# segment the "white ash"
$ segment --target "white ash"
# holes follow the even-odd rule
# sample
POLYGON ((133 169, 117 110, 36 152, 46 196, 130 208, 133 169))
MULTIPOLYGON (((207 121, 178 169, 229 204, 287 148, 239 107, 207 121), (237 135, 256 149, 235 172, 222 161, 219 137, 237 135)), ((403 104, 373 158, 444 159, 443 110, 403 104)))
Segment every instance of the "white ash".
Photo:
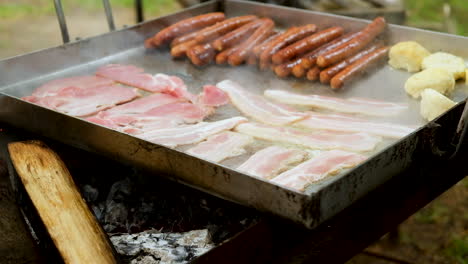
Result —
POLYGON ((132 234, 110 234, 110 239, 118 253, 128 259, 130 264, 146 264, 187 263, 195 257, 199 256, 211 249, 215 245, 208 239, 208 229, 194 230, 182 233, 162 233, 156 230, 148 230, 140 233, 132 234))

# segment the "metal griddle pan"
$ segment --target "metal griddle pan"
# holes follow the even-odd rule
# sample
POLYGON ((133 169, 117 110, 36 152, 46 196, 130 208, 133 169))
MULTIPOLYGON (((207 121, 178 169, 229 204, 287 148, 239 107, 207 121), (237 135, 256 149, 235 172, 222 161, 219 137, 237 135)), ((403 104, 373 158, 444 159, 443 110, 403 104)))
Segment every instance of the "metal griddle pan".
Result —
MULTIPOLYGON (((129 28, 68 44, 0 61, 0 120, 89 151, 93 151, 123 162, 156 172, 211 194, 287 218, 308 228, 312 228, 339 212, 370 191, 406 169, 419 150, 419 146, 434 134, 435 122, 425 125, 419 114, 419 102, 409 98, 403 91, 404 82, 410 75, 383 65, 339 92, 334 92, 322 84, 296 79, 280 79, 270 72, 261 72, 249 65, 234 68, 215 65, 199 68, 192 65, 187 60, 172 60, 167 50, 155 51, 144 51, 143 41, 165 26, 182 19, 207 12, 224 11, 229 16, 252 14, 271 17, 280 28, 309 23, 314 23, 323 28, 334 25, 339 25, 350 31, 362 28, 368 21, 250 2, 228 0, 204 3, 177 13, 140 24, 129 28), (266 89, 283 89, 303 93, 314 93, 339 97, 360 96, 410 104, 409 110, 401 115, 387 120, 418 127, 415 132, 400 141, 384 141, 366 162, 355 168, 312 185, 302 194, 241 173, 231 168, 247 156, 220 164, 215 164, 183 153, 180 149, 171 149, 139 139, 127 134, 122 133, 22 101, 20 97, 31 94, 40 84, 53 79, 86 74, 93 74, 97 68, 108 63, 134 64, 153 74, 159 72, 177 75, 184 79, 192 92, 199 92, 203 84, 213 84, 224 79, 231 79, 239 82, 253 92, 260 94, 266 89)), ((416 40, 432 51, 443 50, 468 59, 468 38, 391 25, 383 37, 388 44, 404 40, 416 40)), ((218 110, 211 120, 218 120, 239 114, 233 106, 227 106, 218 110)), ((468 87, 459 83, 453 98, 461 103, 468 94, 468 87)), ((456 126, 457 120, 452 120, 450 124, 456 126)))

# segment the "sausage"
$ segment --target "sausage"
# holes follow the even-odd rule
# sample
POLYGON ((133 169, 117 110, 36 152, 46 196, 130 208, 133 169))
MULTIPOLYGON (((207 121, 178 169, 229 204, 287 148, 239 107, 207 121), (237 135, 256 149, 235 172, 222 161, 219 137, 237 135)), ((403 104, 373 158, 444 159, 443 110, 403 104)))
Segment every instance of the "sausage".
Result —
POLYGON ((351 64, 382 46, 382 44, 378 43, 360 52, 355 55, 340 62, 334 65, 322 70, 320 73, 320 82, 324 84, 329 83, 331 78, 351 64))
POLYGON ((191 33, 180 36, 176 38, 171 42, 170 46, 173 47, 178 45, 184 42, 191 41, 189 40, 194 40, 197 35, 202 29, 191 33))
POLYGON ((197 45, 193 47, 187 51, 187 56, 191 61, 194 65, 201 66, 205 65, 212 61, 215 56, 216 52, 211 43, 205 43, 207 44, 197 45))
POLYGON ((263 24, 263 22, 261 19, 257 19, 234 30, 224 35, 213 41, 213 46, 217 51, 221 51, 228 48, 233 46, 248 38, 255 30, 263 24))
POLYGON ((286 61, 295 57, 303 54, 310 50, 314 49, 342 35, 344 31, 342 27, 332 27, 327 29, 326 29, 312 35, 296 42, 282 49, 272 56, 273 63, 278 64, 284 63, 286 61))
POLYGON ((292 72, 295 77, 300 78, 304 77, 305 73, 306 75, 307 70, 305 68, 301 67, 303 66, 299 63, 292 68, 292 72))
POLYGON ((173 47, 172 47, 170 52, 172 57, 177 58, 178 58, 182 57, 186 55, 187 51, 198 44, 196 40, 190 40, 186 42, 184 42, 182 43, 173 47))
POLYGON ((163 29, 156 34, 153 38, 152 42, 153 46, 158 47, 165 45, 171 42, 175 38, 183 35, 214 24, 225 19, 224 13, 220 12, 214 12, 193 17, 185 19, 163 29))
POLYGON ((319 67, 318 66, 314 66, 314 67, 310 69, 307 73, 307 79, 313 81, 318 80, 320 72, 321 71, 319 67))
POLYGON ((345 69, 341 71, 332 78, 330 82, 332 89, 338 89, 342 87, 345 83, 349 81, 353 78, 358 74, 363 72, 367 68, 386 56, 390 47, 386 46, 378 49, 372 52, 361 58, 345 68, 345 69))
POLYGON ((257 63, 257 57, 253 54, 255 53, 251 52, 246 61, 248 65, 256 65, 257 63))
MULTIPOLYGON (((317 30, 317 26, 313 24, 309 24, 304 26, 295 28, 288 30, 275 40, 274 42, 270 43, 260 55, 260 60, 259 64, 261 69, 265 69, 270 63, 271 57, 283 48, 313 33, 317 30)), ((278 62, 281 63, 283 62, 278 62)))
POLYGON ((254 47, 253 52, 256 57, 259 57, 261 52, 273 41, 277 38, 283 33, 279 32, 274 32, 273 34, 260 44, 254 47))
POLYGON ((316 60, 318 56, 323 54, 328 51, 333 49, 346 42, 353 38, 355 35, 356 37, 357 32, 353 33, 349 33, 342 36, 332 41, 327 43, 312 51, 304 55, 301 64, 303 68, 307 70, 311 68, 316 64, 316 60))
POLYGON ((347 42, 321 55, 317 59, 317 64, 321 67, 326 67, 342 60, 347 57, 354 55, 370 43, 378 35, 385 29, 386 23, 384 17, 377 17, 373 22, 368 25, 362 30, 354 38, 347 42))
POLYGON ((221 65, 227 63, 228 57, 232 54, 237 50, 239 46, 235 46, 224 50, 216 55, 216 59, 215 57, 216 64, 221 65))
POLYGON ((271 19, 265 18, 261 19, 263 23, 247 40, 240 45, 238 50, 237 50, 232 54, 228 57, 228 62, 231 66, 235 66, 239 65, 245 61, 250 54, 254 46, 255 46, 269 36, 269 35, 274 28, 274 23, 271 19))
POLYGON ((294 66, 295 66, 301 63, 301 58, 299 58, 299 59, 289 62, 278 65, 274 67, 274 71, 278 77, 284 78, 285 77, 289 76, 294 66))
POLYGON ((231 18, 215 24, 209 27, 203 29, 196 35, 195 39, 198 43, 202 43, 206 42, 211 41, 235 29, 258 18, 253 15, 248 15, 246 16, 242 16, 231 18))

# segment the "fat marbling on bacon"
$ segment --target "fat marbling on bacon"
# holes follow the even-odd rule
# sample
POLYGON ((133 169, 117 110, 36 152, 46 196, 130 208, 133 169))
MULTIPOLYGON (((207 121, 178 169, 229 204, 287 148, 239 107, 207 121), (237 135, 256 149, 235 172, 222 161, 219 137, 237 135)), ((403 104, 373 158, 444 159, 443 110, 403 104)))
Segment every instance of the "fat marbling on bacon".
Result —
POLYGON ((327 176, 336 174, 340 172, 340 170, 353 167, 364 161, 366 157, 358 154, 339 150, 330 150, 319 154, 319 155, 301 164, 294 168, 283 173, 271 180, 273 183, 299 191, 304 191, 305 188, 312 183, 316 182, 323 179, 327 176))
POLYGON ((315 112, 309 112, 311 116, 294 124, 294 126, 302 128, 315 130, 316 129, 333 131, 344 132, 364 132, 379 136, 391 138, 401 138, 411 133, 415 129, 413 128, 398 124, 381 122, 370 121, 364 119, 341 114, 327 114, 315 112))
POLYGON ((247 135, 229 131, 227 131, 209 137, 207 140, 200 143, 196 146, 187 150, 187 153, 210 161, 215 162, 219 162, 228 158, 233 157, 244 154, 246 152, 245 147, 253 142, 253 138, 247 135))
POLYGON ((52 80, 44 84, 39 87, 33 92, 32 96, 36 97, 40 97, 51 96, 56 95, 59 90, 64 88, 71 87, 75 87, 81 89, 85 89, 97 87, 102 86, 107 86, 111 85, 115 83, 114 81, 109 79, 96 76, 73 76, 75 77, 70 77, 52 80))
POLYGON ((366 133, 339 133, 327 131, 305 132, 294 128, 284 127, 278 127, 255 123, 246 123, 238 125, 235 129, 235 131, 253 136, 260 139, 277 142, 287 143, 312 149, 325 150, 339 149, 344 150, 360 152, 370 151, 375 149, 376 145, 381 141, 380 137, 373 136, 366 133))
POLYGON ((110 108, 118 104, 130 101, 140 96, 136 89, 132 89, 117 85, 110 85, 106 86, 100 86, 84 89, 72 86, 59 89, 52 95, 41 97, 33 97, 33 96, 22 98, 34 103, 38 104, 47 108, 56 110, 77 117, 83 117, 95 114, 100 111, 110 108))
POLYGON ((145 73, 143 69, 132 65, 109 64, 99 68, 96 73, 96 75, 110 79, 123 84, 145 90, 149 92, 158 92, 165 93, 190 100, 194 100, 195 96, 186 90, 187 88, 182 80, 175 76, 170 76, 165 74, 159 73, 153 76, 149 74, 145 73))
POLYGON ((271 146, 261 150, 257 152, 241 165, 237 169, 240 171, 259 177, 266 179, 272 179, 280 173, 284 171, 292 165, 304 161, 308 155, 307 152, 297 149, 288 148, 277 146, 271 146))
POLYGON ((406 105, 365 98, 352 98, 344 99, 326 96, 316 95, 315 94, 307 95, 298 94, 280 90, 265 90, 264 95, 268 98, 283 103, 293 105, 309 106, 314 108, 330 110, 338 112, 368 115, 379 116, 386 116, 395 115, 400 113, 408 107, 406 105))
POLYGON ((154 130, 146 131, 137 135, 137 137, 159 144, 161 144, 169 147, 173 147, 201 142, 210 136, 221 132, 230 130, 241 123, 247 122, 247 119, 243 117, 233 117, 231 118, 213 122, 202 122, 192 125, 184 125, 172 128, 154 130))
POLYGON ((233 104, 244 114, 260 122, 273 125, 286 125, 305 118, 307 114, 295 111, 295 110, 285 105, 274 103, 261 96, 250 93, 244 88, 236 82, 229 80, 224 80, 217 84, 216 86, 228 94, 231 102, 233 104))

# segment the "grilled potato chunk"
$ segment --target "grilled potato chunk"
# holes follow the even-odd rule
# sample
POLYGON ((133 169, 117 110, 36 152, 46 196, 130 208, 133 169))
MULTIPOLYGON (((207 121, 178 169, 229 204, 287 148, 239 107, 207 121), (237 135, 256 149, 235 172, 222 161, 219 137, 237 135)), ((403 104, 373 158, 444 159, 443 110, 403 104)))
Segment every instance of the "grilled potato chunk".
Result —
POLYGON ((406 42, 400 42, 393 46, 392 47, 389 52, 389 64, 393 67, 397 69, 403 69, 409 72, 416 72, 421 70, 421 66, 422 60, 426 57, 430 55, 430 52, 418 43, 413 41, 408 41, 406 42))
POLYGON ((457 104, 451 100, 435 90, 431 89, 425 89, 421 94, 422 99, 420 106, 420 112, 423 117, 429 121, 431 121, 451 108, 457 104))
POLYGON ((455 80, 465 77, 465 72, 466 68, 464 60, 461 58, 451 54, 443 52, 438 52, 428 56, 423 59, 422 64, 422 69, 437 68, 442 68, 450 72, 453 76, 455 80))
POLYGON ((410 95, 415 98, 419 98, 422 91, 429 88, 437 91, 443 94, 450 94, 454 89, 455 81, 452 74, 448 71, 444 69, 434 68, 429 68, 413 75, 406 81, 405 86, 405 91, 410 95))

